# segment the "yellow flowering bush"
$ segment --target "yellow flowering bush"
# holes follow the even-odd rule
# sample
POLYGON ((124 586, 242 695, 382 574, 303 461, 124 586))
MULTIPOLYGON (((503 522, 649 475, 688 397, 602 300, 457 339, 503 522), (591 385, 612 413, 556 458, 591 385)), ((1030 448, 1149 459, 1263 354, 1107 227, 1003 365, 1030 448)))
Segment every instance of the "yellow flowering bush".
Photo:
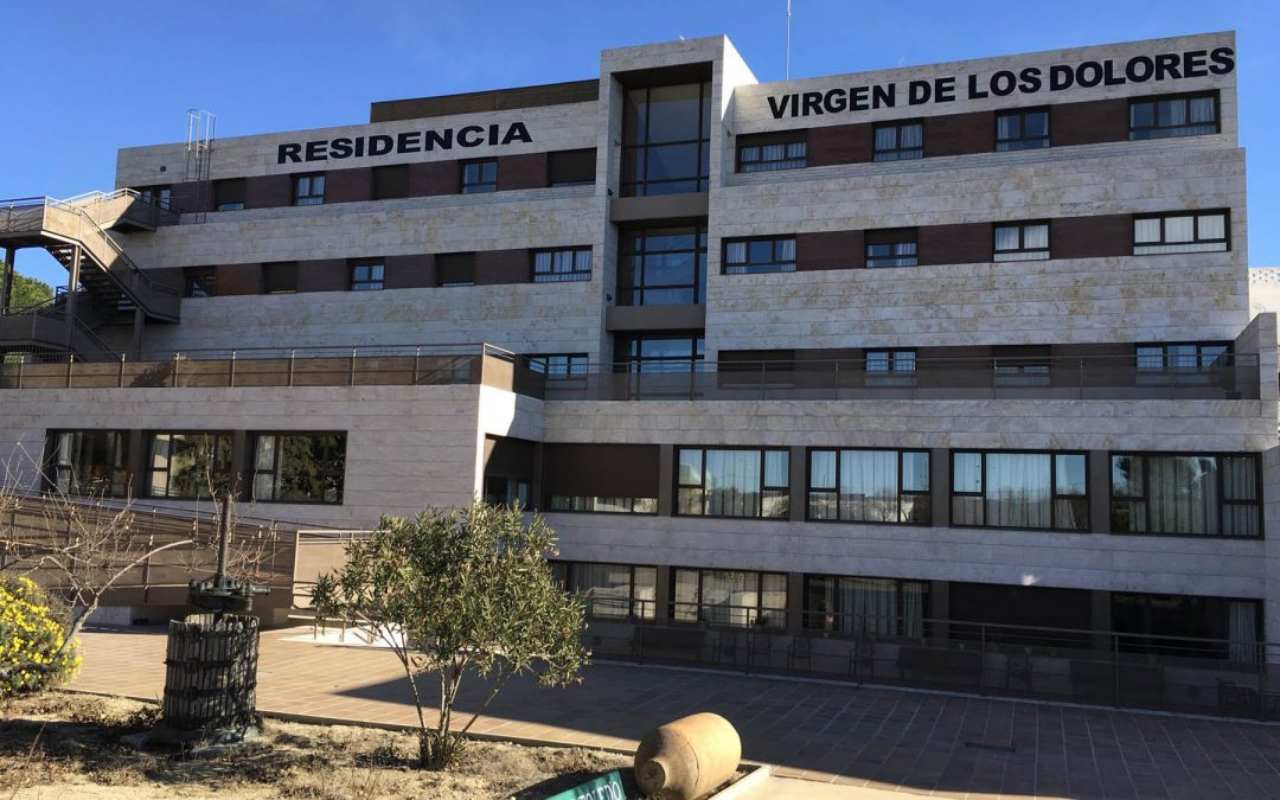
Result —
POLYGON ((81 664, 76 642, 64 649, 65 630, 52 611, 46 594, 29 578, 21 577, 16 579, 0 579, 0 699, 42 690, 70 678, 81 664))

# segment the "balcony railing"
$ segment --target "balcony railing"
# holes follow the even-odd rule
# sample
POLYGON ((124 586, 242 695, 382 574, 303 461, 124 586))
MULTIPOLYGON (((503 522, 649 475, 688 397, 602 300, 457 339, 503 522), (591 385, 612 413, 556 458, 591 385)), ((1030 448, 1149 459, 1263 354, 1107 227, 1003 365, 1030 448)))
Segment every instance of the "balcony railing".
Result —
POLYGON ((950 400, 981 399, 1258 399, 1260 374, 1257 354, 1225 354, 1210 365, 1140 369, 1135 356, 1096 356, 1029 359, 1007 358, 947 358, 917 359, 911 371, 873 371, 863 359, 770 361, 666 362, 654 366, 631 363, 589 365, 565 375, 534 375, 528 379, 544 385, 541 394, 548 400, 858 400, 863 399, 950 400))

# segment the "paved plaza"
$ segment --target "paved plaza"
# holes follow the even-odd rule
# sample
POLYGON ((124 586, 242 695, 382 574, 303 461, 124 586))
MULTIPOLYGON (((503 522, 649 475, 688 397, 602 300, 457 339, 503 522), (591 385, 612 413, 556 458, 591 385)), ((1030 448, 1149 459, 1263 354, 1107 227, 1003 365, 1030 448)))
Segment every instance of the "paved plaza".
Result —
MULTIPOLYGON (((603 663, 587 668, 582 684, 566 690, 543 689, 524 679, 508 686, 472 729, 475 733, 525 741, 631 749, 647 729, 684 714, 707 710, 725 715, 742 734, 745 758, 775 765, 779 774, 825 782, 942 797, 1211 798, 1280 798, 1280 726, 805 682, 732 674, 603 663)), ((387 650, 309 642, 309 627, 263 633, 257 705, 266 712, 366 723, 412 725, 416 720, 399 663, 387 650)), ((84 667, 71 688, 156 701, 163 691, 165 641, 162 629, 98 629, 83 634, 84 667)), ((465 682, 459 708, 472 712, 483 698, 483 686, 475 679, 465 682)), ((437 685, 429 680, 424 690, 434 699, 437 685)))

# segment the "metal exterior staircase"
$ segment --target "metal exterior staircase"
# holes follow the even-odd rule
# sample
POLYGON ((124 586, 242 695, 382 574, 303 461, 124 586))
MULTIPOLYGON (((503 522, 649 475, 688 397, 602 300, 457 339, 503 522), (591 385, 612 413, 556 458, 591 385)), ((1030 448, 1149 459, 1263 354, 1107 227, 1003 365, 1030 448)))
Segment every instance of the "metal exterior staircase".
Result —
POLYGON ((39 197, 0 201, 0 246, 42 247, 72 272, 79 251, 79 282, 82 289, 71 303, 65 295, 36 308, 11 310, 0 318, 0 346, 25 344, 36 349, 69 349, 85 359, 115 356, 93 332, 92 328, 123 312, 140 312, 147 321, 178 322, 181 302, 181 290, 157 282, 136 266, 107 230, 152 231, 159 225, 177 223, 177 214, 142 200, 136 191, 124 189, 109 193, 95 192, 65 200, 39 197), (74 314, 74 322, 68 327, 67 314, 74 314))

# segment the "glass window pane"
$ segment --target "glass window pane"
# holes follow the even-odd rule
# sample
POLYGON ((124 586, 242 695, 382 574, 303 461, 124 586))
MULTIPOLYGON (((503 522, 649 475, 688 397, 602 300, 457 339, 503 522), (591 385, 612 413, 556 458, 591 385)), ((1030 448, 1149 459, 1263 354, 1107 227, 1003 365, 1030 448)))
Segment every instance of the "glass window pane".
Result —
POLYGON ((896 451, 845 450, 840 452, 840 518, 855 521, 898 522, 898 455, 896 451))
POLYGON ((760 515, 761 464, 758 451, 707 450, 705 454, 706 500, 708 514, 716 516, 733 516, 754 517, 760 515))
POLYGON ((913 148, 918 148, 922 146, 922 125, 918 123, 905 125, 900 128, 900 147, 904 149, 913 148))
POLYGON ((1165 242, 1170 243, 1177 243, 1190 242, 1194 240, 1194 217, 1189 216, 1173 216, 1164 218, 1165 242))
POLYGON ((1046 528, 1051 527, 1050 455, 1043 453, 987 453, 985 460, 985 524, 992 526, 1046 528))
POLYGON ((998 226, 995 230, 995 248, 997 251, 1004 250, 1018 250, 1020 245, 1019 236, 1020 229, 1019 226, 998 226))
POLYGON ((953 492, 977 493, 982 491, 982 476, 981 453, 955 453, 953 459, 953 492))
POLYGON ((1056 493, 1060 495, 1085 495, 1087 490, 1085 474, 1086 470, 1086 456, 1079 454, 1063 454, 1055 456, 1056 484, 1056 493))
POLYGON ((1200 97, 1190 99, 1189 118, 1190 123, 1195 124, 1211 124, 1216 122, 1216 116, 1214 98, 1210 97, 1200 97))
POLYGON ((1048 113, 1043 111, 1025 113, 1024 122, 1024 135, 1029 138, 1034 137, 1043 137, 1048 135, 1048 113))
POLYGON ((1130 110, 1130 123, 1131 127, 1151 127, 1154 123, 1154 103, 1149 102, 1131 103, 1130 110))
POLYGON ((821 489, 834 490, 836 486, 836 453, 832 451, 811 451, 810 456, 810 469, 809 484, 811 489, 821 489))
POLYGON ((680 449, 679 454, 679 483, 683 485, 699 485, 702 481, 702 459, 703 451, 698 449, 680 449))
POLYGON ((1156 243, 1160 242, 1160 220, 1156 218, 1135 219, 1135 241, 1138 243, 1156 243))
POLYGON ((1001 140, 1017 139, 1020 135, 1020 119, 1018 114, 1002 114, 997 117, 997 138, 1001 140))
POLYGON ((255 460, 255 467, 259 470, 268 470, 273 469, 275 462, 275 436, 259 436, 257 442, 257 452, 255 460))
POLYGON ((1049 226, 1046 224, 1034 224, 1023 227, 1024 248, 1029 249, 1047 249, 1049 246, 1049 226))
POLYGON ((765 470, 764 485, 770 487, 789 487, 789 453, 785 451, 765 451, 764 456, 765 470))
POLYGON ((1199 229, 1198 238, 1204 240, 1225 239, 1226 235, 1225 226, 1225 216, 1221 214, 1210 214, 1198 216, 1198 225, 1199 229))
POLYGON ((926 452, 903 452, 902 457, 902 490, 914 492, 928 492, 930 484, 929 473, 930 454, 926 452))
POLYGON ((874 146, 876 150, 887 150, 896 149, 897 145, 897 127, 883 127, 875 130, 874 138, 875 142, 874 146))
POLYGON ((731 242, 726 245, 726 262, 730 264, 737 264, 746 262, 746 243, 742 242, 731 242))
POLYGON ((696 84, 654 87, 649 89, 648 106, 649 118, 648 143, 698 139, 701 115, 700 98, 700 86, 696 84))

